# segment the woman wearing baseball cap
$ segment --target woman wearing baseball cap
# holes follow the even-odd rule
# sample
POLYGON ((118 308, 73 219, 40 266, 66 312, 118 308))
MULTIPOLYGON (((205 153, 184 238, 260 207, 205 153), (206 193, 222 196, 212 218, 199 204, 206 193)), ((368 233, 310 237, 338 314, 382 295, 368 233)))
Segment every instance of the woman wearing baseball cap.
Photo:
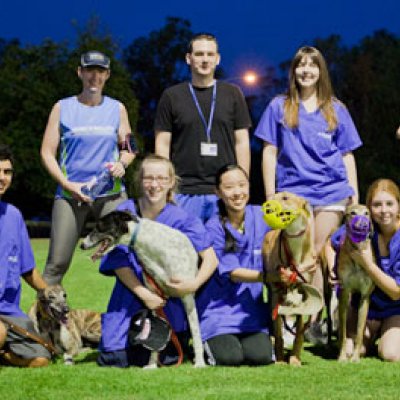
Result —
POLYGON ((80 65, 77 69, 77 74, 82 83, 82 90, 79 94, 59 100, 52 108, 44 134, 41 150, 42 161, 49 173, 58 184, 52 214, 51 236, 49 253, 43 276, 49 284, 60 283, 70 264, 75 247, 87 217, 92 211, 96 219, 115 209, 116 206, 126 199, 125 189, 121 179, 125 175, 125 170, 134 158, 136 149, 131 139, 131 128, 125 106, 117 100, 103 95, 103 89, 110 76, 110 58, 100 52, 92 50, 81 55, 80 65), (82 193, 81 189, 91 181, 107 165, 113 179, 107 190, 94 199, 82 193))

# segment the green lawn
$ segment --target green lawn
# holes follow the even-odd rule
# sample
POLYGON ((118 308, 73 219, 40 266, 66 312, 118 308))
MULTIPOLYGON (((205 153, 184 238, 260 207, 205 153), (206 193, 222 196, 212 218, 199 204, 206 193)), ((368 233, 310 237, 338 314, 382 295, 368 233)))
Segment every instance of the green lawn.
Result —
MULTIPOLYGON (((9 400, 17 399, 58 400, 110 399, 127 400, 183 399, 187 400, 246 399, 253 400, 268 399, 397 399, 400 395, 399 383, 400 364, 383 363, 377 359, 370 358, 362 360, 359 364, 340 364, 334 359, 336 351, 307 347, 303 355, 304 364, 300 369, 282 365, 252 368, 248 367, 234 368, 221 367, 197 369, 188 364, 178 367, 163 368, 155 370, 100 368, 95 363, 96 352, 81 356, 75 366, 64 366, 60 360, 46 368, 34 370, 0 367, 0 399, 9 400)), ((86 254, 77 249, 71 268, 65 280, 64 284, 69 294, 70 306, 75 307, 87 307, 101 311, 105 309, 114 279, 100 276, 97 271, 98 265, 91 262, 86 254)), ((37 263, 40 268, 44 265, 47 252, 47 240, 32 240, 37 263)), ((22 306, 26 311, 34 297, 34 292, 24 285, 23 292, 22 306)))

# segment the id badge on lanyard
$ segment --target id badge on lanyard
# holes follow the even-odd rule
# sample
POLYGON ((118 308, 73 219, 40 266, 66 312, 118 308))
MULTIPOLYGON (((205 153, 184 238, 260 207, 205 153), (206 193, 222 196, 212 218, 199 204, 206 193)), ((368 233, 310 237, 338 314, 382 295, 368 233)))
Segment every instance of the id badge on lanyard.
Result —
POLYGON ((200 152, 201 156, 218 156, 218 152, 217 143, 201 142, 200 152))
POLYGON ((217 143, 211 142, 211 131, 214 114, 215 110, 216 102, 216 82, 214 82, 213 87, 212 99, 211 106, 210 114, 208 124, 205 119, 205 118, 198 101, 196 94, 191 83, 189 83, 189 88, 196 107, 204 126, 207 139, 207 141, 202 141, 200 145, 200 156, 210 156, 214 157, 218 156, 218 147, 217 143))

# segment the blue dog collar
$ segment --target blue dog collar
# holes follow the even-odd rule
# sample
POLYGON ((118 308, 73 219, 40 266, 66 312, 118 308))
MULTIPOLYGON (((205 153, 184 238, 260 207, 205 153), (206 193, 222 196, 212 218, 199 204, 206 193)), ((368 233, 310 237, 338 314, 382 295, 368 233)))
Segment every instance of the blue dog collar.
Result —
POLYGON ((135 244, 135 240, 136 241, 140 226, 140 219, 136 226, 134 231, 133 231, 129 245, 129 246, 133 246, 135 244))

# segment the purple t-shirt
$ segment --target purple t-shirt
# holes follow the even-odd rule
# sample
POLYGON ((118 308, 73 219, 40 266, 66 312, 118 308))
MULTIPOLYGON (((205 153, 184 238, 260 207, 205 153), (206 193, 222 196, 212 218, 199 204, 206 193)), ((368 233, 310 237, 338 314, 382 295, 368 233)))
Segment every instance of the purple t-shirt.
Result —
POLYGON ((20 276, 32 270, 35 266, 35 262, 26 226, 20 211, 15 207, 7 203, 0 201, 0 314, 18 317, 26 316, 20 308, 21 285, 20 276))
MULTIPOLYGON (((378 243, 378 233, 376 232, 372 240, 372 242, 378 265, 385 273, 395 280, 397 285, 400 285, 400 230, 398 230, 392 238, 389 244, 389 257, 382 257, 379 252, 378 243)), ((368 319, 383 319, 395 315, 400 315, 400 300, 393 300, 379 288, 375 287, 370 299, 370 305, 368 315, 368 319)))
POLYGON ((328 131, 328 124, 319 109, 314 112, 307 112, 301 102, 299 106, 299 127, 291 130, 284 122, 283 108, 285 96, 278 96, 272 100, 266 109, 255 131, 255 136, 277 147, 278 151, 276 171, 277 191, 288 191, 304 197, 314 206, 331 204, 342 200, 350 196, 354 193, 348 182, 347 174, 342 155, 359 147, 362 143, 349 113, 344 105, 334 100, 333 105, 337 116, 338 126, 334 131, 328 131))
POLYGON ((245 212, 245 225, 243 235, 234 229, 230 223, 226 223, 226 227, 235 239, 238 249, 234 252, 225 252, 225 233, 218 214, 207 222, 206 227, 213 240, 213 247, 219 260, 218 268, 212 277, 197 294, 196 298, 200 321, 201 332, 203 341, 219 335, 258 332, 263 331, 268 333, 269 310, 268 306, 263 300, 263 283, 235 283, 230 278, 230 273, 240 267, 258 271, 263 271, 263 265, 261 251, 263 240, 266 233, 270 229, 263 220, 260 206, 247 205, 245 212))
MULTIPOLYGON (((101 351, 113 351, 125 349, 128 345, 127 338, 131 317, 146 306, 139 299, 117 279, 108 305, 107 312, 102 315, 102 338, 100 346, 101 351)), ((157 222, 165 224, 182 232, 188 236, 197 252, 203 251, 211 246, 211 242, 203 225, 199 219, 190 215, 178 206, 168 203, 156 218, 157 222)), ((100 266, 100 272, 105 275, 115 276, 115 270, 122 267, 130 267, 143 283, 142 269, 134 252, 129 250, 127 246, 120 245, 102 259, 100 266)), ((170 323, 177 333, 188 329, 186 315, 181 300, 177 298, 170 298, 164 309, 170 323)), ((127 210, 137 215, 137 213, 133 200, 128 200, 118 206, 117 210, 127 210)))

